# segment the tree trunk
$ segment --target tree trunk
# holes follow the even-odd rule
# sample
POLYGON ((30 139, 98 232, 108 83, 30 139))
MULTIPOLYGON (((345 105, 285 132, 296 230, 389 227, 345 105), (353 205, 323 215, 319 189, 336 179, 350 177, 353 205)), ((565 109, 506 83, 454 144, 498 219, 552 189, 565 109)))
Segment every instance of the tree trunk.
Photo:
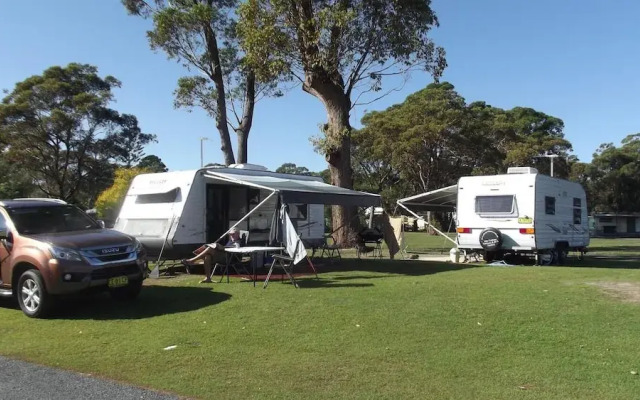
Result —
MULTIPOLYGON (((320 98, 326 107, 328 121, 324 131, 329 144, 325 157, 328 162, 331 175, 331 184, 340 187, 353 189, 353 172, 351 164, 351 127, 349 122, 350 100, 337 86, 335 91, 323 91, 324 95, 320 98)), ((337 243, 342 246, 350 246, 354 244, 359 226, 359 222, 355 217, 357 213, 357 207, 333 206, 332 213, 333 230, 337 230, 334 235, 337 243)))
MULTIPOLYGON (((350 138, 344 137, 340 148, 326 155, 331 175, 331 183, 335 186, 352 189, 353 187, 353 177, 350 159, 350 138)), ((335 233, 335 238, 337 243, 342 246, 350 246, 355 243, 356 235, 359 228, 359 222, 355 217, 357 213, 357 207, 332 206, 332 221, 334 229, 340 228, 335 233)))
POLYGON ((248 138, 252 125, 255 102, 255 75, 253 71, 249 71, 246 78, 245 101, 242 120, 236 131, 238 142, 238 152, 237 163, 248 163, 248 138))
POLYGON ((204 24, 204 29, 207 49, 211 55, 212 60, 211 71, 211 77, 214 82, 216 90, 216 127, 220 135, 221 143, 221 149, 226 165, 234 164, 235 162, 229 131, 227 120, 227 112, 224 83, 220 61, 218 45, 215 33, 210 24, 204 24))

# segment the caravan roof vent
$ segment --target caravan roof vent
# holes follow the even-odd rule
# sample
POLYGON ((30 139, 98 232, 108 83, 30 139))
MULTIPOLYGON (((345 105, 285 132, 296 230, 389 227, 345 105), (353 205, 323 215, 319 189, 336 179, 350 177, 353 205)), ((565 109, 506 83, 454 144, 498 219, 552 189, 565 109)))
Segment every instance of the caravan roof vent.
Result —
POLYGON ((537 174, 538 170, 532 167, 511 167, 507 169, 507 174, 537 174))
POLYGON ((254 164, 244 163, 242 164, 233 164, 229 165, 229 168, 242 169, 246 170, 267 171, 269 169, 265 167, 260 165, 254 164))

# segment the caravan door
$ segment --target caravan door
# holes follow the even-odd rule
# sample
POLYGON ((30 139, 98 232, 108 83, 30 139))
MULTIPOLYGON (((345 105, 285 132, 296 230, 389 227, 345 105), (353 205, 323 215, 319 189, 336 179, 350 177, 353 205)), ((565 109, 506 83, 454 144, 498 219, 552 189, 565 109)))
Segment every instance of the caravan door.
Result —
POLYGON ((206 184, 206 210, 205 215, 206 223, 205 227, 206 233, 206 239, 207 243, 211 243, 217 240, 227 230, 229 219, 229 185, 206 184))

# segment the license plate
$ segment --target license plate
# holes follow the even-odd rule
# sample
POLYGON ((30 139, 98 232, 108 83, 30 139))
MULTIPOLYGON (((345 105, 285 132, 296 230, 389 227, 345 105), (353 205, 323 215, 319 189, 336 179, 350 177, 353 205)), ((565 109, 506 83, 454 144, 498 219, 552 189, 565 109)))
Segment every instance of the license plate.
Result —
POLYGON ((128 277, 126 276, 119 276, 117 277, 109 278, 108 281, 108 287, 113 288, 125 286, 128 284, 128 277))

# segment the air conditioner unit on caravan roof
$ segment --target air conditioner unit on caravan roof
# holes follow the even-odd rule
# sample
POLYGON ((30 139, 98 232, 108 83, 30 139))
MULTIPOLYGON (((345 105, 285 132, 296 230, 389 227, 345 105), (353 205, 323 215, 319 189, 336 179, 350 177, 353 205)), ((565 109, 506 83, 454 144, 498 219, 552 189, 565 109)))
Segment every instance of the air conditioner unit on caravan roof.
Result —
POLYGON ((507 169, 507 174, 537 174, 538 170, 532 167, 511 167, 507 169))

